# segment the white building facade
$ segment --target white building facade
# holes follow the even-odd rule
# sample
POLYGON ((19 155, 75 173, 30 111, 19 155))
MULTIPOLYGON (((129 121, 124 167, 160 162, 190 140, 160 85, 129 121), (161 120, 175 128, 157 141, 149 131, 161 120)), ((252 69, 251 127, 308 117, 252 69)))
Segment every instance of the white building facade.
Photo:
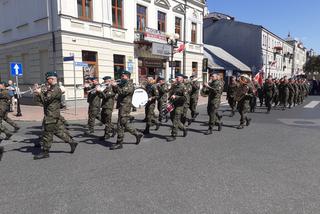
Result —
MULTIPOLYGON (((180 35, 177 47, 182 48, 185 41, 185 51, 174 53, 174 73, 183 73, 189 76, 193 74, 201 76, 203 55, 202 28, 204 1, 200 0, 86 0, 27 0, 0 0, 0 68, 2 80, 7 80, 11 78, 9 68, 9 62, 19 62, 23 63, 24 75, 18 80, 25 88, 35 83, 40 83, 44 81, 44 76, 47 71, 54 70, 58 72, 60 79, 66 87, 66 98, 70 100, 74 99, 74 78, 77 85, 83 85, 85 77, 92 76, 101 78, 108 75, 117 79, 122 70, 129 70, 135 83, 141 82, 146 76, 151 75, 155 77, 161 76, 167 79, 171 76, 171 69, 169 65, 171 47, 167 43, 167 35, 176 33, 180 35), (85 62, 89 67, 75 67, 75 76, 72 62, 64 62, 63 57, 74 55, 75 62, 85 62), (11 14, 14 10, 17 17, 12 19, 11 14)), ((83 90, 78 92, 76 98, 84 98, 83 90)))
POLYGON ((281 78, 285 76, 291 77, 293 62, 293 55, 294 51, 292 46, 284 40, 267 30, 262 27, 262 48, 263 66, 262 70, 268 75, 265 76, 271 75, 277 78, 281 78))
POLYGON ((307 61, 307 50, 304 46, 303 43, 295 39, 292 39, 289 34, 287 41, 291 46, 292 44, 294 52, 293 57, 292 75, 297 75, 304 74, 304 66, 307 61))

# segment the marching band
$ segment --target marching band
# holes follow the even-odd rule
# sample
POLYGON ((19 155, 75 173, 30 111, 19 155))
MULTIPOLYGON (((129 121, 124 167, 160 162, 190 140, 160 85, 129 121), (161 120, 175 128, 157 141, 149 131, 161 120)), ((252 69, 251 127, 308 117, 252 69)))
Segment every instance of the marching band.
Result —
MULTIPOLYGON (((97 78, 87 78, 84 85, 80 86, 87 94, 87 101, 89 105, 86 135, 94 135, 95 120, 100 121, 105 126, 104 133, 99 139, 104 141, 117 136, 117 142, 110 147, 111 150, 122 149, 125 131, 135 136, 137 146, 143 137, 150 134, 150 127, 155 126, 155 131, 170 118, 172 122, 171 135, 166 141, 175 141, 179 130, 183 133, 183 137, 187 136, 188 128, 198 115, 197 108, 199 95, 208 97, 207 112, 209 117, 207 135, 213 134, 213 127, 217 126, 220 132, 223 126, 222 117, 218 112, 225 85, 219 74, 211 73, 209 82, 205 83, 200 87, 199 77, 193 76, 189 77, 179 74, 170 84, 163 78, 148 77, 146 82, 140 86, 135 86, 130 78, 130 72, 124 71, 119 80, 114 80, 109 75, 103 78, 104 82, 100 84, 97 78), (144 107, 145 111, 145 128, 142 133, 130 125, 133 118, 130 114, 133 108, 144 107), (112 124, 112 115, 115 104, 118 111, 118 117, 117 128, 112 124), (158 110, 158 115, 156 115, 156 106, 158 110)), ((301 104, 309 92, 309 85, 305 79, 296 79, 284 77, 279 80, 269 76, 262 85, 254 79, 245 74, 238 77, 231 77, 227 89, 227 98, 231 111, 230 117, 234 116, 237 109, 240 115, 240 122, 238 130, 250 125, 251 119, 248 115, 249 112, 254 112, 259 98, 260 106, 265 105, 269 114, 272 109, 272 105, 283 110, 301 104)), ((41 140, 41 153, 34 156, 34 160, 48 158, 54 135, 60 138, 71 147, 71 153, 73 154, 78 144, 66 129, 66 121, 60 113, 61 107, 61 99, 63 92, 57 83, 57 72, 48 72, 46 76, 47 82, 41 85, 35 84, 32 91, 36 99, 44 108, 43 133, 41 140)), ((10 97, 4 83, 0 81, 0 131, 6 135, 6 139, 10 139, 12 134, 2 123, 3 119, 18 131, 20 127, 7 116, 10 97)), ((0 160, 3 152, 3 147, 0 147, 0 160)))

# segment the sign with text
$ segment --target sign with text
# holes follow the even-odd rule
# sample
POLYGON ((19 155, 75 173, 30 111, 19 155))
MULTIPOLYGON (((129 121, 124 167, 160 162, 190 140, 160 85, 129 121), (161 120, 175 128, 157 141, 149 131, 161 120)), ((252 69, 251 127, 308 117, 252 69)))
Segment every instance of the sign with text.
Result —
POLYGON ((144 40, 146 41, 153 42, 163 43, 167 43, 167 38, 164 32, 159 31, 151 28, 145 28, 144 36, 144 40))
POLYGON ((165 56, 169 57, 171 54, 171 46, 167 44, 153 43, 152 44, 152 54, 155 55, 165 56))

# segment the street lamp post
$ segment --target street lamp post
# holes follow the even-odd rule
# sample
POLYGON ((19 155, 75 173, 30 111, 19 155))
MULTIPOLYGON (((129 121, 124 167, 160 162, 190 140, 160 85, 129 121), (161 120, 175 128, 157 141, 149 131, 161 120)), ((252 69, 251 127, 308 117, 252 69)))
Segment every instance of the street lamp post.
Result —
POLYGON ((177 43, 180 36, 178 35, 180 34, 167 34, 167 42, 171 47, 171 70, 170 79, 173 79, 173 67, 174 69, 173 62, 174 52, 174 48, 177 47, 177 43))

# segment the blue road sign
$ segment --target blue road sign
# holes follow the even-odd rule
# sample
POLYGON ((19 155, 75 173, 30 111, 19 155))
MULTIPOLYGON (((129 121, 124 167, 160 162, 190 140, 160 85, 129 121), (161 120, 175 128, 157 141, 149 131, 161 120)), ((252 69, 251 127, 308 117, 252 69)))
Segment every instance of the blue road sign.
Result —
POLYGON ((75 66, 82 67, 88 67, 88 64, 83 62, 75 62, 75 66))
POLYGON ((68 57, 63 57, 63 61, 74 61, 74 56, 70 56, 68 57))
POLYGON ((23 68, 21 63, 16 63, 12 62, 14 63, 10 63, 10 68, 12 77, 13 76, 22 76, 23 74, 23 68))

